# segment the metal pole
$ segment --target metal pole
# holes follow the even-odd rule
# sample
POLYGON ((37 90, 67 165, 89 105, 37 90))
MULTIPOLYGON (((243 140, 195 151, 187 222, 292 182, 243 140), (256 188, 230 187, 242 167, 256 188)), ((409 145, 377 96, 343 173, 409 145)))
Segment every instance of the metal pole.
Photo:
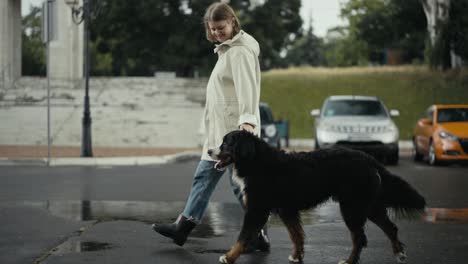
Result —
POLYGON ((50 97, 50 53, 51 29, 51 5, 52 1, 48 0, 46 4, 47 4, 47 20, 45 21, 45 25, 43 25, 47 27, 46 43, 47 77, 47 142, 48 146, 47 155, 47 166, 50 166, 51 156, 51 120, 50 97))
POLYGON ((84 18, 85 36, 85 63, 84 67, 85 77, 85 87, 84 110, 84 115, 82 121, 83 128, 82 135, 82 140, 81 157, 92 157, 93 155, 92 151, 91 130, 91 118, 89 96, 89 75, 90 65, 89 42, 89 32, 90 10, 90 6, 91 0, 84 0, 83 3, 84 12, 83 14, 84 18))
MULTIPOLYGON (((51 125, 50 118, 51 120, 50 101, 50 42, 48 39, 47 44, 47 52, 46 50, 47 56, 47 133, 48 151, 47 166, 50 166, 51 154, 51 125)), ((48 26, 50 30, 49 24, 48 22, 48 26)))

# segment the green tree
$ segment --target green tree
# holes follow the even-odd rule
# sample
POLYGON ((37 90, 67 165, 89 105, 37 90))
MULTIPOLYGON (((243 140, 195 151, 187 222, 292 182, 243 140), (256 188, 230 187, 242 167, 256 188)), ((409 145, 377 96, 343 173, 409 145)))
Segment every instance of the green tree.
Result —
MULTIPOLYGON (((202 21, 205 10, 214 1, 210 0, 138 0, 134 1, 116 0, 106 0, 106 8, 93 23, 92 27, 93 53, 92 68, 93 74, 130 75, 151 75, 156 71, 175 71, 178 76, 192 76, 196 70, 205 75, 209 74, 216 60, 213 50, 214 46, 206 40, 205 30, 202 21)), ((252 6, 249 0, 233 0, 229 3, 236 11, 241 21, 242 28, 254 36, 259 42, 262 50, 261 59, 262 68, 267 69, 286 65, 285 61, 279 54, 291 44, 291 40, 301 32, 302 21, 299 15, 300 0, 281 1, 277 0, 269 0, 260 5, 252 6)))
POLYGON ((288 51, 286 59, 288 64, 296 66, 303 65, 319 66, 324 64, 323 51, 323 43, 322 39, 316 36, 313 32, 313 27, 309 25, 309 27, 305 34, 295 40, 291 47, 288 51))
POLYGON ((45 49, 41 39, 41 17, 42 15, 41 8, 37 7, 33 7, 30 14, 22 18, 22 74, 26 76, 45 76, 46 74, 45 49))
POLYGON ((417 59, 421 61, 424 57, 424 46, 426 35, 426 22, 423 8, 419 1, 395 0, 350 0, 341 8, 341 16, 345 18, 349 21, 349 25, 348 29, 350 38, 365 42, 367 46, 367 55, 370 60, 375 60, 373 58, 375 54, 383 54, 387 48, 394 48, 402 51, 403 55, 402 59, 407 62, 417 59))
POLYGON ((174 64, 180 63, 180 59, 174 56, 174 50, 180 47, 184 37, 184 34, 174 34, 174 32, 186 33, 183 27, 184 18, 180 8, 180 1, 168 0, 147 0, 143 1, 107 0, 105 10, 94 22, 92 27, 92 36, 96 46, 96 50, 102 54, 111 53, 111 75, 150 75, 156 70, 160 70, 160 65, 165 65, 165 70, 174 70, 174 64))
POLYGON ((460 56, 463 60, 468 61, 468 6, 468 1, 464 0, 452 0, 451 4, 450 15, 450 26, 449 24, 450 32, 451 46, 456 54, 460 56))
POLYGON ((255 37, 260 44, 261 48, 261 64, 262 70, 287 66, 287 61, 280 55, 286 48, 292 44, 293 40, 301 35, 303 21, 299 14, 301 4, 300 0, 291 0, 287 1, 279 0, 266 0, 263 5, 256 6, 250 13, 242 17, 243 28, 255 37))
POLYGON ((363 41, 355 38, 355 35, 348 34, 347 28, 341 27, 336 27, 328 31, 328 35, 324 44, 324 49, 325 65, 332 67, 345 67, 357 65, 364 65, 368 62, 367 49, 368 51, 367 44, 363 41))
POLYGON ((451 63, 450 52, 452 51, 459 56, 465 61, 468 61, 468 18, 466 15, 468 12, 468 2, 461 0, 451 0, 448 20, 441 24, 438 36, 433 47, 429 41, 427 41, 426 50, 428 60, 431 67, 438 68, 447 69, 451 67, 451 63))

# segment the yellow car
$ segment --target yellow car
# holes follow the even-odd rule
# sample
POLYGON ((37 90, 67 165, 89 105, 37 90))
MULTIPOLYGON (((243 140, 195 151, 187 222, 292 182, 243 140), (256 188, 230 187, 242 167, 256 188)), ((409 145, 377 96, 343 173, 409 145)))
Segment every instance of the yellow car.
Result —
POLYGON ((434 165, 456 161, 468 161, 468 105, 433 105, 428 108, 425 114, 424 118, 418 120, 413 132, 413 148, 414 146, 413 156, 415 161, 419 161, 426 157, 430 165, 434 165))

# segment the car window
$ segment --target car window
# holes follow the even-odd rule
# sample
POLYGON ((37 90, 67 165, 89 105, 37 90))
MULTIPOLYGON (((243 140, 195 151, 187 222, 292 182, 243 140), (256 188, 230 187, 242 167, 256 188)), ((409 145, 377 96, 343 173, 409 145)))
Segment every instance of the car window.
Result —
POLYGON ((353 115, 364 116, 388 116, 386 112, 384 107, 380 101, 360 100, 330 100, 326 102, 324 108, 323 113, 325 117, 340 116, 349 116, 353 115))
POLYGON ((273 116, 270 109, 269 108, 264 106, 260 106, 260 115, 261 123, 264 124, 269 124, 274 122, 273 116))
POLYGON ((451 108, 449 109, 439 109, 438 111, 437 118, 437 122, 441 123, 446 122, 468 122, 468 108, 451 108))

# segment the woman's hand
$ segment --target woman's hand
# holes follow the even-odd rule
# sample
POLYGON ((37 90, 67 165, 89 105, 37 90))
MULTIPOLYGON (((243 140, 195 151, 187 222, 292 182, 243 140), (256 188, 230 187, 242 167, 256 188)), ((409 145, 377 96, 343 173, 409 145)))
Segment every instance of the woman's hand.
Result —
POLYGON ((251 124, 247 123, 244 123, 240 125, 240 130, 244 130, 253 134, 254 134, 254 128, 251 124))

